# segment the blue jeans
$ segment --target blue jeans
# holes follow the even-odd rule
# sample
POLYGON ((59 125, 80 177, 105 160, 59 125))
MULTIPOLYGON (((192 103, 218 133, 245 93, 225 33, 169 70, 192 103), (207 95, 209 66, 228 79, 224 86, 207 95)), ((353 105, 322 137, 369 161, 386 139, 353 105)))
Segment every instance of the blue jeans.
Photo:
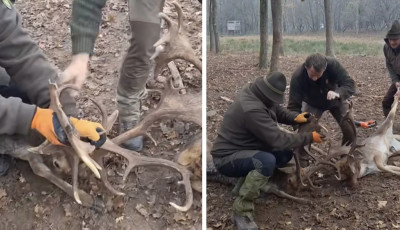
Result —
POLYGON ((225 157, 219 158, 214 158, 214 161, 219 172, 224 175, 230 177, 245 177, 250 171, 254 170, 258 171, 265 176, 271 176, 276 168, 284 167, 291 159, 293 156, 293 150, 285 150, 283 151, 266 152, 262 151, 257 152, 251 151, 253 152, 240 151, 234 154, 225 157))

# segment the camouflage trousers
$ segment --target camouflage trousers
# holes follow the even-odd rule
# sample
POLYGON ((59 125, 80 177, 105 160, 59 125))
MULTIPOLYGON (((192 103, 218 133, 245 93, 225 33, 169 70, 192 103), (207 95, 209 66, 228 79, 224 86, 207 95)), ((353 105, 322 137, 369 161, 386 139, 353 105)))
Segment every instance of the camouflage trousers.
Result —
POLYGON ((117 101, 120 119, 121 120, 127 122, 134 122, 140 120, 141 104, 141 100, 146 97, 146 83, 152 66, 149 59, 155 50, 153 46, 160 36, 160 19, 157 14, 161 12, 164 4, 164 0, 129 0, 129 17, 132 36, 130 40, 130 45, 128 49, 122 65, 117 91, 117 101))

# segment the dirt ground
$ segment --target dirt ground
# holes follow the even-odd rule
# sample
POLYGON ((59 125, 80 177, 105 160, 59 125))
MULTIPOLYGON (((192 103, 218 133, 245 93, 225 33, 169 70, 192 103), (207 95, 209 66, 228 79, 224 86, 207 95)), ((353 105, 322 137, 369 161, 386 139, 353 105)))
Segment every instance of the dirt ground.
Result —
MULTIPOLYGON (((338 181, 332 176, 326 176, 322 183, 323 188, 314 190, 306 189, 301 190, 295 195, 312 200, 313 204, 300 204, 268 194, 256 201, 255 220, 259 225, 261 229, 382 229, 400 229, 400 208, 398 186, 400 186, 400 179, 396 176, 384 173, 362 177, 357 187, 353 189, 338 181)), ((258 70, 257 66, 258 60, 256 55, 241 53, 237 54, 207 55, 207 129, 208 137, 211 141, 215 139, 216 133, 224 113, 231 102, 222 98, 234 99, 236 92, 245 84, 260 76, 264 76, 266 72, 258 70)), ((385 74, 384 56, 374 57, 346 56, 337 56, 338 59, 356 81, 358 96, 353 97, 355 119, 360 120, 376 119, 379 124, 383 121, 381 105, 382 98, 390 84, 389 77, 385 74)), ((233 197, 231 193, 232 186, 228 186, 213 182, 208 182, 207 189, 207 228, 212 229, 234 229, 231 221, 233 197)), ((297 66, 304 62, 306 56, 285 56, 280 59, 280 69, 286 76, 289 83, 291 74, 297 66)), ((331 132, 335 143, 339 143, 341 136, 338 126, 330 114, 325 113, 321 121, 331 132)), ((358 128, 358 136, 360 142, 373 132, 376 128, 366 130, 358 128)), ((390 161, 396 164, 398 159, 394 159, 390 161)), ((288 96, 286 91, 286 102, 288 96)))
MULTIPOLYGON (((168 204, 172 201, 181 205, 185 198, 183 186, 177 186, 178 174, 170 170, 158 167, 138 168, 138 178, 131 174, 124 188, 127 194, 124 198, 112 196, 103 185, 88 172, 88 176, 80 178, 80 188, 101 199, 106 205, 106 212, 102 213, 80 206, 68 195, 46 180, 34 175, 28 163, 13 159, 9 175, 0 178, 0 230, 5 229, 122 229, 201 229, 201 194, 194 192, 194 203, 191 209, 185 213, 178 212, 168 204)), ((116 109, 115 97, 119 71, 130 35, 127 0, 109 0, 103 12, 103 21, 90 66, 90 73, 81 95, 92 97, 106 105, 109 113, 116 109)), ((71 47, 69 24, 72 0, 41 0, 37 1, 17 0, 16 6, 22 17, 22 24, 55 66, 62 70, 70 63, 71 47)), ((151 133, 158 143, 157 147, 150 141, 146 139, 143 155, 171 160, 175 160, 179 151, 196 134, 202 130, 196 125, 176 120, 159 122, 152 126, 151 133)), ((189 1, 177 0, 184 12, 184 26, 198 57, 201 57, 201 6, 197 0, 189 1)), ((190 64, 183 61, 177 61, 177 67, 189 92, 199 92, 201 88, 201 73, 190 64)), ((123 159, 111 155, 107 167, 110 180, 114 185, 122 180, 120 174, 125 166, 123 159)), ((96 120, 100 117, 92 105, 80 96, 79 104, 85 118, 96 120)), ((157 96, 149 96, 143 107, 145 113, 153 108, 157 100, 157 96)), ((175 20, 177 15, 170 1, 167 1, 164 12, 175 20)), ((116 136, 117 125, 110 136, 116 136)), ((162 73, 165 77, 170 74, 167 70, 162 73)))

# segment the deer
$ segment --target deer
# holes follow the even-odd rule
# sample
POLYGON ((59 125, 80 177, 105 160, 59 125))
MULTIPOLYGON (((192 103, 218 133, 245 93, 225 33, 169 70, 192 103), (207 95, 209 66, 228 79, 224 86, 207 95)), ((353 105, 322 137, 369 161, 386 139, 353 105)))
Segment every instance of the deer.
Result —
POLYGON ((295 173, 290 169, 282 169, 287 173, 292 175, 288 177, 288 182, 295 190, 299 189, 299 185, 307 186, 304 182, 306 179, 312 188, 319 188, 314 185, 311 179, 312 175, 321 170, 330 170, 331 168, 335 169, 338 175, 334 177, 339 180, 344 180, 348 178, 351 173, 351 171, 349 163, 354 161, 354 158, 352 154, 355 150, 361 146, 357 144, 357 137, 356 128, 352 112, 353 104, 350 100, 345 100, 339 104, 343 107, 341 111, 345 111, 339 124, 343 134, 341 144, 342 145, 331 147, 329 134, 326 128, 318 124, 319 119, 314 117, 311 115, 308 122, 299 126, 299 132, 303 132, 323 129, 327 132, 325 138, 328 142, 328 153, 311 144, 307 148, 301 147, 294 150, 294 156, 296 163, 296 169, 295 173), (307 167, 301 168, 299 164, 295 159, 304 154, 310 155, 313 159, 313 163, 307 167), (317 157, 311 153, 311 149, 319 153, 319 157, 317 157))
MULTIPOLYGON (((160 93, 160 99, 157 107, 146 115, 136 127, 111 139, 107 137, 106 141, 100 148, 96 148, 89 143, 81 140, 78 133, 71 124, 61 105, 59 98, 61 93, 65 90, 78 90, 75 86, 66 84, 59 87, 56 82, 49 82, 50 101, 50 107, 56 114, 67 136, 70 146, 55 146, 46 141, 36 147, 25 145, 8 154, 16 158, 28 161, 34 173, 45 178, 72 197, 79 204, 102 212, 105 207, 103 202, 80 189, 78 184, 79 164, 82 161, 98 179, 101 179, 105 187, 114 195, 122 196, 126 194, 114 188, 107 178, 107 174, 104 168, 103 159, 109 152, 124 157, 128 162, 121 181, 125 183, 130 172, 137 167, 152 166, 160 166, 172 169, 181 174, 181 180, 177 182, 185 187, 185 204, 181 205, 170 202, 171 206, 180 211, 184 212, 189 210, 193 202, 193 193, 191 183, 192 173, 187 166, 164 159, 142 156, 137 152, 120 147, 122 143, 129 139, 142 135, 147 135, 156 145, 155 141, 147 131, 153 123, 162 119, 178 119, 188 121, 201 126, 201 92, 180 94, 181 87, 174 87, 173 81, 170 77, 165 84, 164 90, 151 90, 160 93), (43 155, 54 156, 53 164, 72 174, 72 185, 54 174, 43 160, 43 155)), ((184 42, 189 40, 180 32, 179 27, 182 21, 182 11, 178 4, 174 3, 178 13, 180 23, 176 25, 166 14, 160 13, 160 17, 165 19, 169 27, 168 33, 162 36, 155 46, 162 44, 168 48, 154 57, 157 65, 156 71, 160 71, 163 66, 170 60, 181 58, 193 63, 201 72, 201 62, 195 55, 190 45, 184 42), (182 51, 188 55, 181 55, 182 51)), ((95 100, 90 99, 97 107, 101 115, 101 121, 106 133, 110 131, 118 116, 118 111, 114 111, 109 117, 103 105, 95 100)), ((196 154, 196 165, 200 164, 201 154, 196 154)), ((192 158, 181 163, 193 164, 192 158)), ((194 152, 189 149, 182 152, 194 152)), ((195 136, 201 141, 201 136, 195 136)))
MULTIPOLYGON (((373 134, 364 140, 362 144, 356 144, 356 136, 354 132, 346 136, 349 141, 343 141, 341 146, 335 148, 331 148, 330 153, 326 154, 325 159, 330 160, 335 159, 334 165, 340 175, 336 179, 344 181, 346 180, 350 182, 350 186, 355 187, 357 184, 359 179, 368 175, 383 172, 391 173, 396 175, 400 175, 400 167, 386 164, 390 157, 397 156, 400 152, 394 148, 400 146, 400 135, 393 134, 393 125, 400 95, 400 88, 394 97, 394 101, 391 109, 388 115, 384 121, 373 134), (349 143, 352 142, 350 146, 343 143, 349 143), (334 158, 341 157, 338 159, 334 158)), ((312 185, 310 176, 316 172, 325 168, 320 165, 318 166, 314 164, 306 169, 303 175, 303 178, 307 178, 312 185)), ((351 110, 351 108, 346 116, 347 123, 354 124, 351 110)), ((350 130, 356 130, 353 126, 350 130)))

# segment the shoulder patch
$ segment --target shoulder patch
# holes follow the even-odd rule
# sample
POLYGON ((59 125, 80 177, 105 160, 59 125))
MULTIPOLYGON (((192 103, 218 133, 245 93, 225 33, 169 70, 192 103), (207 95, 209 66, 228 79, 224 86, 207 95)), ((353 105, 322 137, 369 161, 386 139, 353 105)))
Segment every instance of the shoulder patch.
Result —
POLYGON ((11 4, 10 0, 2 0, 2 1, 7 8, 12 9, 12 2, 11 4))

